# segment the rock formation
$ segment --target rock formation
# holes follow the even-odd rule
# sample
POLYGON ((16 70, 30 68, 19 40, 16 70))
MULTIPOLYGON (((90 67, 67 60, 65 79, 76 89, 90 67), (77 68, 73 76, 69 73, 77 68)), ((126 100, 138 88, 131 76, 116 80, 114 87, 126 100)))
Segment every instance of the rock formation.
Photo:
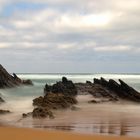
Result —
POLYGON ((9 88, 21 85, 23 84, 28 85, 33 85, 33 83, 29 80, 21 80, 14 72, 13 75, 9 74, 6 70, 7 69, 3 68, 3 67, 0 63, 0 88, 9 88))
POLYGON ((5 102, 4 99, 3 100, 1 96, 0 98, 0 104, 5 102))
MULTIPOLYGON (((97 98, 101 98, 100 102, 111 101, 118 101, 120 99, 129 100, 133 101, 140 102, 140 93, 133 88, 128 85, 123 81, 119 79, 120 84, 115 81, 112 79, 111 78, 108 82, 105 78, 97 79, 95 77, 94 82, 94 83, 89 82, 83 83, 77 83, 75 84, 78 90, 78 94, 89 94, 93 95, 93 97, 97 98), (106 98, 105 99, 101 99, 102 98, 106 98)), ((95 99, 88 102, 92 103, 99 103, 99 101, 96 101, 95 99)))
POLYGON ((103 87, 113 93, 120 98, 127 100, 136 101, 136 102, 140 102, 140 93, 133 88, 128 85, 123 81, 119 79, 120 84, 119 84, 115 81, 112 79, 111 79, 108 81, 103 78, 99 79, 94 79, 94 84, 97 84, 103 87))
POLYGON ((57 93, 55 94, 60 93, 65 95, 76 96, 77 95, 77 91, 76 87, 72 81, 68 80, 67 79, 66 77, 62 77, 62 81, 60 81, 55 84, 51 86, 49 86, 46 84, 44 89, 44 93, 47 94, 51 92, 52 93, 57 93))
POLYGON ((33 100, 33 105, 37 107, 32 111, 32 116, 36 118, 43 118, 47 117, 51 118, 55 117, 53 115, 53 111, 59 109, 63 109, 70 108, 73 106, 71 105, 77 104, 77 100, 75 99, 75 95, 77 95, 77 90, 75 86, 72 81, 67 80, 67 78, 63 77, 62 79, 62 83, 61 81, 51 86, 50 86, 46 84, 45 88, 44 89, 44 93, 45 93, 44 97, 41 96, 33 100))
POLYGON ((0 115, 2 115, 10 113, 10 111, 8 110, 1 110, 0 108, 0 115))

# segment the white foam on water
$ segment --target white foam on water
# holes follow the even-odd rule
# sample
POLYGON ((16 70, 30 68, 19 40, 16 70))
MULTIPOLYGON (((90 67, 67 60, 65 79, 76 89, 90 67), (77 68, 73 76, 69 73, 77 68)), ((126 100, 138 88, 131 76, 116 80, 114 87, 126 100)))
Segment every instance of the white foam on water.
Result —
POLYGON ((90 79, 103 77, 106 78, 121 79, 119 78, 124 79, 140 79, 140 75, 136 74, 137 75, 133 74, 18 74, 19 77, 25 79, 27 78, 32 79, 60 79, 63 77, 61 76, 66 76, 67 78, 74 79, 88 79, 86 80, 90 79))

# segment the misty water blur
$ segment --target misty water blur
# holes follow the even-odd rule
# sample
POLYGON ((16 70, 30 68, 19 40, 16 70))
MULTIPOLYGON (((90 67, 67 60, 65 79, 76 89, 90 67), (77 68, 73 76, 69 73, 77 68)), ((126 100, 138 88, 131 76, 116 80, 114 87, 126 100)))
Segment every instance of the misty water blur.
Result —
POLYGON ((139 91, 140 91, 140 75, 129 74, 19 74, 18 76, 23 79, 30 79, 34 82, 34 86, 23 86, 15 88, 9 89, 0 89, 1 96, 6 100, 6 103, 0 106, 1 109, 7 109, 11 111, 11 114, 5 115, 0 116, 0 122, 21 127, 29 127, 54 130, 64 130, 82 133, 110 134, 115 135, 127 135, 140 136, 139 132, 140 130, 140 118, 139 120, 140 112, 140 105, 137 103, 122 101, 115 103, 90 104, 88 102, 93 97, 90 95, 79 95, 77 98, 80 103, 76 106, 80 109, 76 111, 68 110, 55 111, 55 119, 33 119, 30 117, 22 120, 22 113, 30 112, 33 110, 32 101, 34 98, 43 95, 43 89, 46 83, 51 84, 55 83, 57 81, 61 80, 62 76, 66 76, 69 79, 75 82, 86 82, 86 80, 93 82, 93 78, 98 78, 103 77, 109 79, 111 78, 116 80, 121 79, 139 91))

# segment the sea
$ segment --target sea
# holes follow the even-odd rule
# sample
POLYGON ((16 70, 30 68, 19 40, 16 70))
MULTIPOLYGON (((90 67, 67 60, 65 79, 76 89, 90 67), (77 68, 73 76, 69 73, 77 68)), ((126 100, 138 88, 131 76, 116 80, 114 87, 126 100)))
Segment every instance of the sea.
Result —
POLYGON ((32 117, 22 118, 22 114, 30 112, 33 110, 32 101, 35 98, 44 95, 43 91, 46 83, 51 85, 60 80, 64 76, 76 83, 79 82, 86 82, 87 80, 93 82, 93 78, 98 78, 103 77, 107 79, 113 79, 117 81, 120 79, 124 80, 128 84, 134 88, 138 91, 140 91, 140 74, 16 74, 22 79, 32 79, 34 86, 22 86, 14 88, 8 89, 0 89, 0 94, 2 98, 7 102, 1 105, 0 104, 0 109, 6 109, 11 111, 12 113, 5 115, 0 115, 0 125, 7 125, 19 127, 32 128, 39 129, 52 130, 67 131, 77 133, 106 135, 129 136, 140 137, 140 103, 136 103, 128 101, 120 101, 116 103, 109 102, 97 104, 89 104, 88 101, 92 99, 92 95, 79 95, 76 97, 79 103, 75 106, 79 109, 75 111, 69 109, 67 110, 58 110, 54 112, 55 119, 45 118, 47 119, 33 119, 32 117))

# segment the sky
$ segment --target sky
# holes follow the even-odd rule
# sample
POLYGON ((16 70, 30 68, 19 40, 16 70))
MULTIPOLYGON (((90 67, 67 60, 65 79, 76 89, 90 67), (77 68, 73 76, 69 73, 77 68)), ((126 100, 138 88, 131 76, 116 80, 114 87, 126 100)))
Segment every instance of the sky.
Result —
POLYGON ((9 72, 42 73, 140 73, 140 0, 0 0, 0 62, 9 72))

